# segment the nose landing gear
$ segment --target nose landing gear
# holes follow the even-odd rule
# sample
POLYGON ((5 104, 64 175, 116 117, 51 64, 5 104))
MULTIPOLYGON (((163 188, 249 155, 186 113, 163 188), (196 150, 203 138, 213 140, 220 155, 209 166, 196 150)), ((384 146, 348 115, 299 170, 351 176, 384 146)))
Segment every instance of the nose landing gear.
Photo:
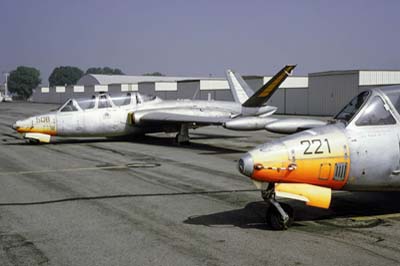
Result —
POLYGON ((272 229, 277 230, 285 230, 289 228, 293 222, 294 218, 294 212, 290 205, 284 203, 280 203, 276 200, 275 195, 275 183, 269 183, 267 188, 261 192, 263 200, 269 205, 266 214, 266 222, 272 229))
POLYGON ((189 128, 188 124, 181 124, 179 128, 179 131, 175 138, 176 143, 180 144, 181 145, 188 145, 190 142, 189 132, 189 128))

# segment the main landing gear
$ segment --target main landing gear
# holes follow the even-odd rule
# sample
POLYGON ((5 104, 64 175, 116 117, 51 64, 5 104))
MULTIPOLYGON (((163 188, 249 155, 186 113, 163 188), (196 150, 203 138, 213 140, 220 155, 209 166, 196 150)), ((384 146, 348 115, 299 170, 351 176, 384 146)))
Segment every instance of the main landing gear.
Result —
POLYGON ((290 205, 284 203, 280 203, 276 200, 275 195, 275 183, 269 183, 267 188, 261 191, 263 200, 268 204, 268 208, 266 214, 266 219, 267 223, 272 229, 277 230, 285 230, 289 228, 293 222, 294 218, 294 212, 290 205))
POLYGON ((36 144, 40 144, 40 141, 36 139, 26 139, 26 141, 28 144, 32 144, 32 145, 36 144))
POLYGON ((179 131, 175 138, 176 143, 180 144, 181 145, 186 145, 190 143, 189 131, 189 127, 188 124, 181 124, 179 127, 179 131))

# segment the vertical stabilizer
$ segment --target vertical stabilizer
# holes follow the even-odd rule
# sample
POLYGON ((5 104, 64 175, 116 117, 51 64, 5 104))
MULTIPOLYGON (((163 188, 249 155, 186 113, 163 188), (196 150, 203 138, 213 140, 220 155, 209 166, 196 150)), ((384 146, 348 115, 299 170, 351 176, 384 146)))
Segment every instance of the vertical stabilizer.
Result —
POLYGON ((266 103, 272 96, 276 91, 282 83, 292 72, 296 65, 287 65, 283 68, 265 84, 257 91, 247 100, 243 103, 241 104, 245 107, 259 107, 266 103))
POLYGON ((239 74, 229 69, 229 70, 226 71, 226 74, 229 85, 230 88, 235 101, 241 104, 242 104, 247 101, 249 97, 253 94, 253 92, 249 87, 248 85, 242 78, 239 74))

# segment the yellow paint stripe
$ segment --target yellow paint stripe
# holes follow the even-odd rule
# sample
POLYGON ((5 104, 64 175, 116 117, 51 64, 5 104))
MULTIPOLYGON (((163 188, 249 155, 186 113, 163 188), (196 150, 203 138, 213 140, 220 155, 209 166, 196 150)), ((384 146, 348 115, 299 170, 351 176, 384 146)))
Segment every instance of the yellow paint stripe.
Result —
POLYGON ((284 73, 278 77, 268 86, 263 90, 264 91, 257 96, 260 97, 265 97, 269 95, 273 89, 275 89, 278 83, 280 83, 283 78, 285 77, 285 73, 284 73))
POLYGON ((263 98, 261 97, 267 97, 277 86, 283 79, 285 79, 288 74, 289 73, 293 70, 295 66, 288 66, 290 67, 286 67, 280 74, 280 75, 275 78, 272 83, 268 85, 257 97, 263 98))

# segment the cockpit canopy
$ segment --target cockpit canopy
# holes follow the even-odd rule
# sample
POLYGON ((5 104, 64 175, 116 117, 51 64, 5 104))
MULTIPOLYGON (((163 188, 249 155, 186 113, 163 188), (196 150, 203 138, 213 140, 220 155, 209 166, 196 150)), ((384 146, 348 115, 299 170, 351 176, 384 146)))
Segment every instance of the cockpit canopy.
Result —
POLYGON ((355 120, 354 124, 357 126, 368 126, 391 125, 396 124, 396 120, 393 115, 396 111, 400 114, 400 89, 396 90, 379 90, 381 93, 378 93, 373 90, 362 92, 351 100, 334 118, 336 121, 340 121, 349 124, 353 120, 355 120), (382 95, 382 92, 388 99, 382 95))
POLYGON ((90 97, 86 98, 69 99, 62 105, 56 110, 59 112, 68 112, 84 110, 95 109, 101 109, 115 107, 124 107, 135 106, 142 103, 152 101, 161 101, 158 97, 154 96, 146 95, 134 92, 129 92, 122 95, 112 97, 108 94, 104 93, 97 94, 90 97))
POLYGON ((355 116, 366 101, 367 100, 370 93, 369 91, 366 91, 362 92, 351 100, 333 119, 343 121, 347 123, 351 121, 351 119, 355 116))

